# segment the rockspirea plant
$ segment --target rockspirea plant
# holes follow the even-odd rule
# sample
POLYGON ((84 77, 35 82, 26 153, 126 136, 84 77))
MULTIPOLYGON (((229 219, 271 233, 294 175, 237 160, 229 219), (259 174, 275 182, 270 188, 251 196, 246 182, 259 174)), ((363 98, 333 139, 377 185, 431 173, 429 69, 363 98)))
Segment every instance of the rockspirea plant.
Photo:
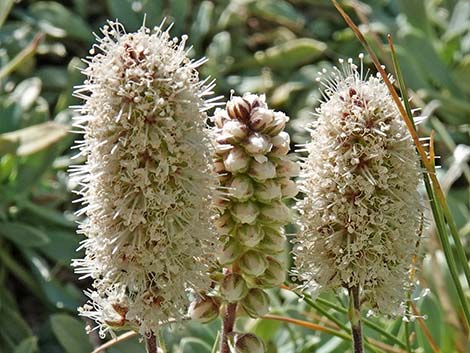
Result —
POLYGON ((81 114, 75 124, 82 129, 85 138, 76 145, 87 163, 72 168, 72 176, 79 182, 82 208, 78 213, 87 215, 80 225, 80 230, 87 238, 81 245, 86 251, 85 258, 73 261, 77 272, 94 280, 92 287, 87 293, 90 300, 81 310, 81 314, 95 320, 101 336, 110 331, 124 328, 136 330, 147 337, 157 330, 162 323, 179 320, 186 314, 189 303, 188 291, 198 292, 205 291, 210 284, 208 269, 215 239, 210 220, 211 194, 217 179, 211 175, 209 141, 205 130, 206 110, 212 106, 213 101, 203 98, 211 93, 212 85, 200 80, 197 69, 205 60, 192 61, 186 56, 185 45, 187 37, 173 38, 162 26, 151 29, 143 27, 135 33, 127 33, 119 22, 110 22, 101 29, 102 34, 86 59, 87 66, 83 71, 87 78, 82 86, 76 88, 75 95, 85 100, 84 105, 76 108, 81 114))
MULTIPOLYGON (((261 317, 269 311, 269 297, 264 290, 281 285, 285 279, 286 268, 280 256, 285 250, 285 236, 283 226, 291 220, 291 212, 283 201, 297 195, 297 185, 290 179, 298 174, 299 167, 288 155, 290 144, 289 134, 283 130, 288 119, 285 114, 268 108, 264 97, 246 93, 243 97, 236 96, 227 102, 226 109, 218 109, 213 117, 215 146, 214 158, 215 170, 218 175, 221 193, 216 203, 220 215, 215 222, 220 235, 220 240, 224 245, 218 259, 222 270, 217 295, 225 307, 223 316, 224 324, 221 341, 221 353, 228 353, 228 338, 232 334, 237 308, 253 318, 261 317)), ((241 352, 252 346, 258 347, 256 352, 265 351, 261 341, 251 336, 234 337, 234 348, 241 352)))
POLYGON ((308 155, 302 164, 298 185, 305 197, 296 205, 300 213, 299 226, 294 252, 296 268, 295 273, 305 286, 321 290, 345 288, 349 290, 358 317, 359 302, 375 311, 387 314, 401 313, 405 294, 409 286, 409 270, 419 242, 419 231, 422 214, 422 207, 417 189, 420 178, 420 164, 413 142, 385 84, 379 76, 363 77, 362 54, 360 70, 350 58, 346 64, 341 60, 342 70, 337 68, 326 76, 322 74, 318 80, 325 86, 323 93, 325 99, 316 111, 316 119, 311 125, 311 141, 304 146, 308 155))

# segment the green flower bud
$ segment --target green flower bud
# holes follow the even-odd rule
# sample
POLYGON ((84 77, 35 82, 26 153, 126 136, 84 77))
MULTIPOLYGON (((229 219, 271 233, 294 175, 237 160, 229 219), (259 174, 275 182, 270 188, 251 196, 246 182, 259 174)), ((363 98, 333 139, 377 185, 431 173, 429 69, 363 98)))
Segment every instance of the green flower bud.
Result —
POLYGON ((248 290, 247 284, 241 275, 237 273, 231 273, 226 275, 222 281, 220 289, 221 294, 226 301, 231 302, 236 302, 240 300, 247 294, 248 290))
POLYGON ((225 169, 230 172, 235 173, 239 173, 243 172, 247 170, 249 166, 251 158, 249 156, 242 148, 238 147, 233 147, 230 151, 224 158, 225 169))
POLYGON ((282 198, 292 198, 296 196, 298 192, 298 189, 296 184, 294 181, 287 178, 281 178, 283 179, 279 179, 279 181, 281 188, 282 198))
POLYGON ((241 302, 243 308, 249 316, 253 318, 257 318, 262 316, 269 312, 269 308, 270 300, 267 294, 261 289, 253 288, 248 293, 245 297, 241 302))
POLYGON ((279 134, 271 138, 271 142, 273 145, 272 150, 271 148, 270 156, 280 157, 285 156, 289 152, 290 146, 290 137, 288 133, 282 130, 279 134))
POLYGON ((248 224, 253 224, 256 220, 259 213, 259 209, 257 205, 250 201, 242 203, 237 203, 232 207, 231 212, 233 216, 238 222, 248 224))
POLYGON ((284 159, 279 159, 276 163, 276 171, 277 177, 293 177, 298 176, 300 171, 300 167, 299 164, 286 158, 284 159))
POLYGON ((259 250, 270 254, 275 254, 283 252, 285 250, 286 238, 281 229, 277 230, 269 227, 264 227, 264 237, 260 243, 255 247, 259 250))
POLYGON ((274 120, 274 114, 273 110, 268 109, 260 107, 256 108, 252 112, 250 119, 250 125, 252 129, 256 131, 260 131, 262 130, 274 120))
POLYGON ((290 222, 291 217, 289 208, 281 201, 277 201, 270 204, 264 205, 261 209, 261 216, 263 221, 271 223, 285 224, 290 222))
POLYGON ((250 333, 246 333, 242 334, 236 334, 235 339, 234 349, 235 353, 265 353, 266 349, 263 341, 255 335, 250 333))
POLYGON ((231 189, 229 194, 236 199, 242 202, 246 201, 252 197, 254 192, 254 188, 253 183, 249 177, 240 175, 235 177, 232 181, 230 185, 231 189))
POLYGON ((228 121, 224 124, 222 132, 222 136, 228 136, 227 141, 230 143, 235 143, 239 141, 244 139, 248 134, 249 130, 247 126, 239 121, 237 120, 232 120, 228 121))
POLYGON ((268 265, 267 269, 262 276, 257 278, 257 283, 261 285, 266 288, 275 287, 281 285, 285 281, 286 273, 284 268, 279 261, 271 257, 267 257, 268 265))
POLYGON ((229 234, 233 226, 233 223, 231 215, 228 211, 226 213, 217 218, 214 223, 220 235, 224 235, 229 234))
POLYGON ((189 310, 189 314, 192 319, 201 323, 207 323, 212 321, 218 317, 219 313, 220 306, 220 302, 216 298, 207 296, 202 296, 191 303, 189 310))
POLYGON ((249 276, 258 277, 264 273, 268 265, 268 263, 264 255, 259 252, 253 250, 249 250, 242 255, 238 263, 242 272, 249 276))
POLYGON ((263 238, 264 236, 264 232, 260 226, 250 225, 244 225, 238 228, 238 239, 242 245, 249 247, 253 247, 257 245, 263 238))
POLYGON ((263 155, 268 152, 269 152, 272 147, 272 145, 269 141, 269 140, 265 135, 258 133, 255 132, 250 135, 244 145, 245 150, 250 154, 253 155, 258 155, 263 154, 263 155))
POLYGON ((268 180, 262 184, 258 184, 256 190, 254 194, 257 200, 261 202, 268 203, 272 201, 273 200, 280 199, 282 195, 281 188, 280 184, 274 180, 268 180))
POLYGON ((217 108, 214 115, 213 120, 215 124, 218 128, 222 128, 226 122, 230 119, 226 111, 226 110, 218 108, 217 108))
POLYGON ((226 242, 223 249, 218 255, 219 264, 226 265, 233 263, 241 254, 241 249, 239 244, 234 238, 230 238, 228 242, 226 242))
POLYGON ((285 127, 285 125, 289 119, 283 112, 275 112, 273 121, 267 126, 263 130, 262 132, 267 134, 271 136, 275 136, 279 134, 285 127))
POLYGON ((259 182, 263 182, 268 179, 271 179, 276 177, 276 167, 273 163, 268 160, 262 163, 259 162, 255 160, 251 163, 251 166, 248 172, 249 176, 259 182))

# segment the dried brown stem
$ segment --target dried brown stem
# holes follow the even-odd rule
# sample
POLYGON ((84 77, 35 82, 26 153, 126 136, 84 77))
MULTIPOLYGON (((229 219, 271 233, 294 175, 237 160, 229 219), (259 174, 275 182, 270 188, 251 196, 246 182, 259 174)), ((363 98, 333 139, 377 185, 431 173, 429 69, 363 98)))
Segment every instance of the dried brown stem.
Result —
POLYGON ((147 353, 157 353, 158 350, 156 337, 154 333, 152 331, 146 338, 145 336, 146 348, 147 353))
POLYGON ((220 353, 230 353, 229 340, 231 334, 232 334, 235 322, 236 317, 236 313, 237 303, 228 303, 226 307, 225 312, 223 318, 223 325, 221 339, 220 349, 220 353))

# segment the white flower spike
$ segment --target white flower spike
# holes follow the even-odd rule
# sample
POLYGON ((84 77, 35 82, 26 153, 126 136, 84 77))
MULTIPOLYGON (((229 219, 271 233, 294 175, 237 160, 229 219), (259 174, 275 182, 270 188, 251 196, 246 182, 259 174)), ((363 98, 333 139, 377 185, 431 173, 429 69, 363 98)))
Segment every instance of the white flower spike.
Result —
POLYGON ((85 100, 84 105, 76 109, 81 113, 75 125, 83 129, 84 139, 79 145, 81 155, 86 158, 86 164, 70 168, 72 177, 78 179, 83 207, 77 214, 86 214, 87 219, 80 224, 80 230, 87 238, 82 245, 86 253, 85 259, 74 260, 76 272, 93 279, 93 290, 89 291, 90 302, 81 309, 81 314, 96 320, 102 337, 110 329, 130 327, 145 335, 157 329, 160 323, 181 318, 186 312, 189 304, 188 291, 203 292, 210 284, 207 259, 213 257, 214 234, 210 222, 210 196, 217 180, 210 173, 210 144, 206 136, 206 110, 214 105, 215 99, 204 100, 205 96, 212 94, 213 83, 199 80, 197 69, 205 60, 192 61, 186 56, 185 45, 187 38, 170 38, 169 29, 143 27, 135 33, 127 33, 119 22, 110 22, 101 29, 103 35, 90 51, 91 56, 84 60, 88 65, 83 71, 87 78, 84 84, 76 88, 75 95, 85 100))
POLYGON ((347 63, 341 60, 342 70, 335 67, 330 75, 321 75, 320 81, 325 87, 323 94, 325 99, 316 111, 317 120, 310 125, 312 139, 306 146, 308 156, 302 164, 298 186, 305 196, 298 204, 300 230, 297 236, 294 252, 296 267, 295 273, 307 287, 325 289, 350 288, 359 286, 363 290, 362 297, 373 310, 388 314, 400 313, 406 287, 409 285, 408 274, 413 257, 417 253, 422 207, 417 189, 420 179, 420 164, 413 142, 385 85, 379 76, 364 77, 361 55, 361 65, 359 69, 350 59, 347 63))

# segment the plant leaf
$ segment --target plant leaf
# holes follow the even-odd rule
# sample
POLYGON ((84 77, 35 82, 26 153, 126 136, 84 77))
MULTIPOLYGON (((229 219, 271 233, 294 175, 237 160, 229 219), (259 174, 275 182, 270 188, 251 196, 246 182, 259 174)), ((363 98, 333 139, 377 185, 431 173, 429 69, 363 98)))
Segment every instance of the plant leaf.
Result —
POLYGON ((44 245, 50 242, 49 237, 45 233, 38 229, 22 223, 10 222, 4 222, 0 224, 0 235, 1 235, 17 244, 18 246, 23 247, 39 247, 44 245))
POLYGON ((53 314, 50 319, 52 330, 58 341, 67 353, 87 353, 92 352, 93 348, 85 331, 85 326, 83 322, 72 317, 66 314, 53 314))

